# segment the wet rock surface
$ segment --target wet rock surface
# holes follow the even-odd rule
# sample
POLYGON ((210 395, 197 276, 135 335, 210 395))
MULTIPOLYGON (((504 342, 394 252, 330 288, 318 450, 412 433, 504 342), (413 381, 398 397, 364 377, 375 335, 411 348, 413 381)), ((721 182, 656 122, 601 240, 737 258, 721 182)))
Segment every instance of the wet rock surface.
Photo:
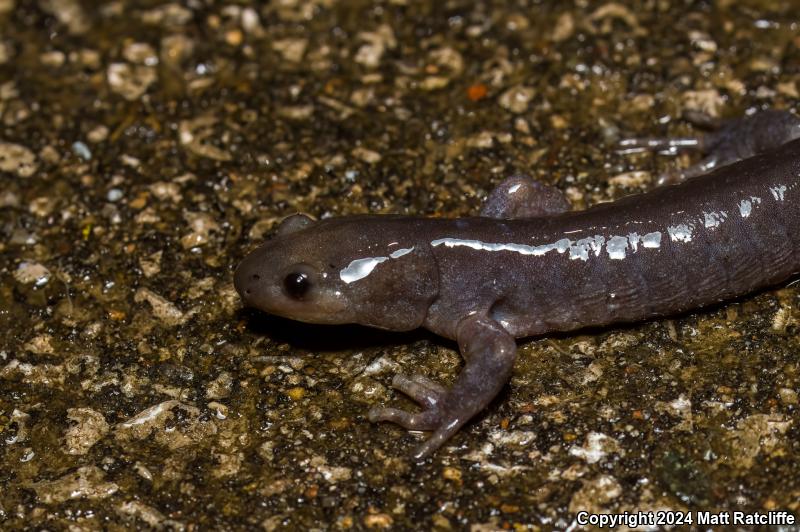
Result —
POLYGON ((647 189, 653 176, 690 158, 617 154, 612 147, 625 134, 680 135, 693 130, 680 116, 689 109, 725 117, 761 108, 793 108, 800 79, 800 35, 794 2, 519 2, 295 1, 262 3, 0 0, 0 480, 0 529, 96 529, 146 526, 165 529, 416 528, 487 530, 524 527, 567 528, 581 509, 612 512, 664 509, 800 510, 798 291, 795 284, 673 319, 524 341, 510 386, 490 408, 423 465, 407 458, 419 436, 365 420, 371 404, 412 405, 388 387, 394 372, 418 372, 451 383, 462 364, 454 345, 423 333, 391 334, 354 327, 317 327, 291 323, 242 309, 232 285, 232 268, 285 216, 300 210, 321 217, 370 212, 457 216, 475 213, 488 191, 504 177, 523 170, 564 190, 577 209, 647 189))

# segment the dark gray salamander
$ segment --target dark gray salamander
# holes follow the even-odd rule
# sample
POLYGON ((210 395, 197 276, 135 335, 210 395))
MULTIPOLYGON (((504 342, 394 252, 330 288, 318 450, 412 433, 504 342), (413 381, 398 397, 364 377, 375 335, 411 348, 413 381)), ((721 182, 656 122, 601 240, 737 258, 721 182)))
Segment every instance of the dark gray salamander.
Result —
MULTIPOLYGON (((783 281, 800 271, 800 144, 798 120, 786 113, 783 135, 767 130, 764 135, 788 142, 773 150, 721 167, 712 173, 578 212, 567 212, 568 204, 557 190, 521 176, 507 179, 490 196, 480 218, 442 219, 395 216, 353 216, 316 222, 300 214, 285 219, 275 237, 250 254, 235 271, 235 286, 246 304, 277 315, 313 323, 358 323, 396 331, 423 327, 457 342, 467 364, 449 391, 421 375, 394 377, 393 386, 419 402, 424 410, 412 413, 390 408, 373 408, 369 419, 395 422, 409 429, 433 431, 433 435, 416 450, 417 459, 429 455, 491 401, 508 381, 516 355, 515 338, 668 315, 714 303, 783 281)), ((755 116, 738 121, 740 131, 752 134, 755 116)))

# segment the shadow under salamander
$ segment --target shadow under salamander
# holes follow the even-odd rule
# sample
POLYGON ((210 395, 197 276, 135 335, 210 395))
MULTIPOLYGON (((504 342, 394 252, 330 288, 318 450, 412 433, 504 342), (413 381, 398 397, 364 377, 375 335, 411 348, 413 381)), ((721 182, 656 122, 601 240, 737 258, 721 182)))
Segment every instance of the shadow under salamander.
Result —
POLYGON ((242 308, 237 311, 236 316, 246 322, 248 331, 256 335, 266 337, 273 341, 287 344, 306 351, 317 352, 352 351, 362 349, 407 345, 422 340, 426 340, 433 344, 457 349, 457 345, 430 332, 421 328, 406 332, 389 331, 358 325, 328 325, 310 324, 271 315, 254 309, 242 308))

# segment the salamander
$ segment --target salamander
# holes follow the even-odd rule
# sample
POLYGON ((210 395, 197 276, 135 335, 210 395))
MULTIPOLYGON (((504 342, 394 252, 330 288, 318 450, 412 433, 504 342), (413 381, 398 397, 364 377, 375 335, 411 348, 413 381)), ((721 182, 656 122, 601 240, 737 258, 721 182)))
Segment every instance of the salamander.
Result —
POLYGON ((402 332, 421 327, 457 342, 466 365, 449 390, 422 375, 395 375, 391 385, 421 404, 418 413, 380 406, 370 409, 369 420, 393 422, 407 429, 433 432, 413 453, 418 460, 430 455, 497 395, 509 380, 516 357, 516 338, 672 315, 722 301, 783 282, 800 270, 800 119, 789 112, 767 111, 731 122, 715 132, 689 139, 634 139, 623 142, 623 149, 699 148, 708 155, 698 167, 682 172, 675 183, 575 212, 559 190, 521 175, 506 178, 489 196, 479 216, 450 219, 392 215, 358 215, 316 221, 299 213, 281 222, 274 236, 246 257, 235 271, 234 285, 245 304, 279 316, 312 323, 355 323, 402 332))

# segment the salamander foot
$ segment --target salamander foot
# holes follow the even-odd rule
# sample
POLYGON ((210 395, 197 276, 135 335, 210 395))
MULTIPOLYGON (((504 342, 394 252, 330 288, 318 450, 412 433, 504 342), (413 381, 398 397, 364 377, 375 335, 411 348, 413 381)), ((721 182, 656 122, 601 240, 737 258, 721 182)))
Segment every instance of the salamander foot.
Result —
POLYGON ((421 375, 405 376, 396 374, 391 385, 418 402, 424 409, 420 412, 414 413, 394 408, 373 407, 368 416, 371 422, 386 421, 395 423, 409 430, 433 431, 432 435, 414 451, 413 458, 419 461, 429 456, 454 434, 466 422, 487 406, 509 379, 516 355, 516 345, 512 336, 497 323, 485 316, 473 315, 461 321, 458 326, 457 337, 461 352, 466 362, 465 367, 453 386, 449 390, 421 375))
POLYGON ((439 425, 441 418, 440 406, 441 400, 446 392, 442 386, 421 375, 415 375, 408 377, 397 373, 392 382, 392 387, 407 395, 426 409, 421 412, 413 413, 395 408, 381 407, 373 407, 368 414, 370 422, 388 421, 395 423, 409 430, 433 430, 439 425))

